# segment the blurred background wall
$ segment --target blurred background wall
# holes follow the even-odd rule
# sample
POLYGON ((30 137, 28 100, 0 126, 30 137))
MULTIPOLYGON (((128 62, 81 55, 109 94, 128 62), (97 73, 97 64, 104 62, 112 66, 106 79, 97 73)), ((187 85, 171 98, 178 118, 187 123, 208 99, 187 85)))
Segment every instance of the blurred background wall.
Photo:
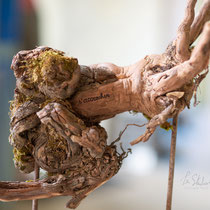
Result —
MULTIPOLYGON (((138 60, 148 54, 160 53, 164 51, 170 41, 175 37, 177 28, 184 14, 186 1, 180 0, 128 0, 79 0, 75 1, 71 0, 0 0, 0 137, 0 180, 26 180, 29 176, 23 176, 14 168, 12 158, 12 149, 8 142, 9 130, 9 105, 8 101, 12 100, 15 81, 10 65, 13 55, 23 49, 31 49, 39 45, 46 45, 64 51, 70 56, 77 57, 80 64, 87 65, 100 62, 112 62, 118 65, 128 65, 138 60)), ((79 205, 78 210, 89 210, 104 209, 115 210, 116 208, 124 210, 161 210, 165 208, 170 140, 170 132, 159 129, 148 143, 141 143, 132 148, 133 152, 125 161, 120 171, 113 179, 93 193, 79 205)), ((173 203, 174 210, 187 209, 198 210, 210 210, 210 168, 209 164, 210 156, 210 140, 208 131, 210 124, 210 96, 208 92, 209 84, 209 75, 198 90, 201 103, 197 107, 186 110, 180 115, 178 135, 173 203)), ((110 141, 116 139, 127 123, 136 123, 141 124, 146 121, 141 114, 133 115, 128 113, 124 113, 101 123, 107 129, 110 141)), ((68 198, 54 198, 40 201, 40 209, 65 209, 64 205, 68 198)), ((128 149, 130 141, 141 135, 144 129, 130 127, 122 137, 124 147, 128 149)), ((31 203, 27 202, 0 203, 0 209, 8 210, 13 209, 30 209, 31 203)), ((203 1, 199 0, 196 9, 198 10, 203 1)))

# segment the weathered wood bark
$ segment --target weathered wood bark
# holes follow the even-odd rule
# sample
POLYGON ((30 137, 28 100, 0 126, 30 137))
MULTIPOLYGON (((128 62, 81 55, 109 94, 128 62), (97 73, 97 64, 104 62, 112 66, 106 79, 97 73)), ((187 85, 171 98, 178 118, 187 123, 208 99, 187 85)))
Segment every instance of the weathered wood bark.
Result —
POLYGON ((133 145, 141 141, 147 141, 154 132, 157 126, 165 124, 168 118, 174 117, 186 107, 190 107, 190 101, 199 84, 208 72, 200 73, 208 67, 210 52, 210 0, 206 0, 197 17, 194 20, 194 7, 197 0, 188 0, 185 16, 178 30, 176 39, 171 43, 163 54, 157 55, 149 55, 131 66, 120 67, 110 63, 98 64, 87 66, 78 65, 77 59, 64 56, 63 52, 46 47, 40 47, 33 50, 19 52, 14 58, 11 66, 17 79, 14 101, 11 105, 11 133, 10 142, 14 148, 15 164, 21 171, 28 173, 34 170, 34 160, 42 168, 55 176, 46 180, 30 183, 24 183, 0 182, 0 200, 8 201, 15 200, 43 198, 62 195, 73 195, 74 199, 67 206, 75 208, 87 194, 108 180, 119 170, 123 155, 118 154, 114 145, 108 146, 106 142, 107 135, 105 130, 99 125, 100 121, 114 116, 119 113, 131 110, 145 114, 149 119, 145 133, 130 143, 133 145), (201 37, 194 49, 191 45, 201 33, 201 37))
POLYGON ((84 154, 80 156, 80 160, 71 165, 63 174, 58 174, 55 176, 51 176, 46 179, 38 181, 20 182, 0 182, 0 201, 11 201, 28 200, 48 198, 58 196, 72 196, 72 199, 67 203, 66 207, 71 208, 76 208, 83 199, 91 192, 109 180, 113 176, 117 173, 121 165, 123 158, 126 157, 126 153, 124 151, 121 155, 116 152, 116 147, 113 143, 112 145, 106 147, 103 155, 100 159, 92 158, 89 155, 88 151, 83 150, 84 154))

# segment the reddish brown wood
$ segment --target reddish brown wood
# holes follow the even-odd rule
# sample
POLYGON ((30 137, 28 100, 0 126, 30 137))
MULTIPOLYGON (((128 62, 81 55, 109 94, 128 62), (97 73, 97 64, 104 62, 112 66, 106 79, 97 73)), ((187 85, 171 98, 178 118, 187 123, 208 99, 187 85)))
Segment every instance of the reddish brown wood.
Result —
POLYGON ((118 154, 114 145, 107 145, 107 135, 105 129, 99 125, 100 121, 111 118, 117 114, 127 111, 134 111, 143 113, 149 119, 145 133, 130 143, 133 145, 142 141, 147 141, 154 132, 157 126, 166 124, 168 118, 176 117, 185 107, 190 107, 190 101, 200 83, 205 77, 207 72, 201 73, 208 67, 210 54, 210 27, 209 18, 210 0, 206 0, 197 17, 194 20, 194 7, 197 0, 188 0, 184 18, 179 27, 176 38, 168 47, 165 52, 159 55, 148 55, 136 63, 129 66, 120 67, 110 63, 97 64, 89 66, 79 65, 77 59, 65 56, 63 52, 46 47, 39 47, 33 50, 19 52, 14 58, 11 66, 17 79, 14 100, 11 105, 11 131, 10 142, 14 149, 15 166, 23 172, 28 173, 32 172, 36 164, 54 176, 44 180, 25 183, 11 182, 0 182, 0 200, 5 201, 47 198, 62 195, 72 195, 73 199, 68 203, 68 207, 75 208, 87 194, 108 180, 117 173, 122 163, 123 155, 118 154), (200 39, 193 50, 191 44, 201 35, 200 39))

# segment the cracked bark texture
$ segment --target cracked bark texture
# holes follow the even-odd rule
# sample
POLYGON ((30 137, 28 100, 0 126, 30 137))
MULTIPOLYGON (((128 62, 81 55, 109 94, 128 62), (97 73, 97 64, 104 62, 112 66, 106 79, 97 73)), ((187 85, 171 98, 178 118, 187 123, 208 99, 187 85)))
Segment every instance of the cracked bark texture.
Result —
POLYGON ((111 63, 105 63, 88 66, 79 65, 77 59, 65 56, 63 52, 46 47, 39 47, 33 50, 19 52, 13 59, 11 67, 17 79, 14 100, 11 104, 11 131, 10 142, 14 148, 15 166, 27 174, 33 171, 35 162, 42 168, 54 176, 45 180, 25 183, 0 182, 0 200, 8 201, 15 200, 45 198, 62 195, 70 195, 74 197, 67 206, 73 208, 93 190, 115 175, 119 169, 125 153, 118 154, 114 144, 107 145, 107 132, 98 124, 103 120, 111 118, 120 113, 130 111, 141 112, 149 118, 145 133, 131 143, 132 145, 147 141, 154 132, 157 126, 165 124, 168 119, 177 115, 186 107, 190 108, 190 101, 199 84, 206 77, 210 54, 210 0, 205 1, 196 18, 194 14, 195 0, 188 0, 184 18, 178 29, 176 39, 170 43, 165 52, 159 55, 148 55, 133 65, 122 67, 117 66, 111 63), (191 47, 200 34, 200 39, 196 46, 191 47))

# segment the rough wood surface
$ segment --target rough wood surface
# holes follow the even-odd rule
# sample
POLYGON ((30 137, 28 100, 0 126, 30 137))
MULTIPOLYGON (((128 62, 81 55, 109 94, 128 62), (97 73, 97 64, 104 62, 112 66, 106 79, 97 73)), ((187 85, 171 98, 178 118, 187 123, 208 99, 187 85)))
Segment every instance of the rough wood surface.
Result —
POLYGON ((107 146, 101 158, 94 158, 90 157, 88 151, 84 149, 83 152, 78 161, 73 164, 63 173, 57 174, 54 176, 50 176, 46 179, 37 181, 21 182, 0 182, 0 201, 9 201, 30 200, 48 198, 58 196, 65 196, 69 195, 73 197, 67 204, 67 208, 76 208, 79 204, 81 200, 85 198, 88 194, 101 185, 107 181, 118 172, 122 162, 122 160, 127 154, 123 152, 120 156, 120 154, 116 152, 116 148, 114 144, 107 146))
POLYGON ((73 199, 67 206, 75 208, 87 194, 108 180, 119 170, 124 154, 117 154, 115 144, 109 146, 106 141, 107 137, 106 131, 99 125, 100 121, 111 118, 117 114, 127 111, 141 112, 149 119, 145 133, 130 143, 133 145, 142 141, 147 141, 154 132, 157 126, 167 124, 167 119, 175 116, 185 108, 190 106, 190 101, 200 82, 205 78, 207 71, 202 73, 208 66, 210 54, 210 17, 209 13, 210 0, 206 0, 198 15, 194 19, 194 9, 196 0, 188 0, 184 18, 178 29, 177 36, 169 45, 164 53, 159 55, 148 55, 133 65, 122 67, 117 66, 111 63, 105 63, 88 66, 79 65, 77 59, 65 56, 63 52, 46 47, 39 47, 33 50, 19 52, 13 59, 11 67, 17 79, 14 100, 11 104, 11 131, 10 142, 14 149, 14 158, 15 166, 27 174, 33 171, 35 162, 52 176, 45 180, 26 183, 0 182, 0 200, 6 201, 44 198, 62 195, 73 195, 73 199), (201 35, 200 40, 194 48, 190 45, 201 35))

